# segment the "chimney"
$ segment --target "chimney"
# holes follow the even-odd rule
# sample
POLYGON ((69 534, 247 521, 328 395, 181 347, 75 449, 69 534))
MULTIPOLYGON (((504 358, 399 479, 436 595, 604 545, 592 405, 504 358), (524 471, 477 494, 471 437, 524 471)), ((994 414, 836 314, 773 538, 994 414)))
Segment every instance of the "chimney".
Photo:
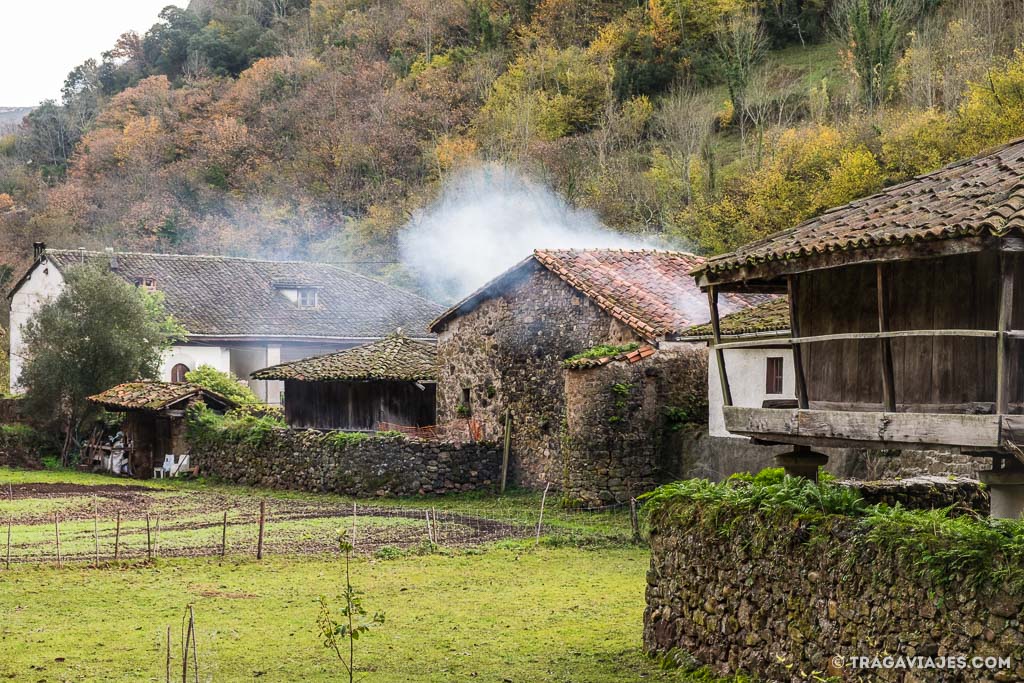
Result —
POLYGON ((44 242, 33 242, 33 260, 39 260, 43 256, 45 252, 46 246, 44 242))
POLYGON ((109 259, 109 267, 111 271, 117 271, 119 268, 119 261, 117 256, 112 247, 106 247, 105 251, 109 259))

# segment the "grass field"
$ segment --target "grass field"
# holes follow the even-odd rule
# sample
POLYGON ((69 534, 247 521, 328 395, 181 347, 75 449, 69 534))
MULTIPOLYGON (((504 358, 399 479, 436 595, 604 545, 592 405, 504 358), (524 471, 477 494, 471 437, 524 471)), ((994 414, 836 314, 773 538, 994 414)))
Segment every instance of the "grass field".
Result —
MULTIPOLYGON (((546 514, 545 539, 536 547, 532 537, 425 551, 421 547, 394 554, 362 554, 353 562, 353 580, 369 610, 386 612, 386 625, 358 642, 357 661, 367 681, 705 681, 709 677, 662 669, 641 653, 640 643, 648 549, 614 538, 628 538, 628 513, 616 512, 581 524, 577 514, 551 508, 546 514)), ((342 563, 336 555, 316 553, 272 555, 260 563, 248 557, 190 557, 89 567, 78 562, 57 570, 51 563, 17 564, 0 574, 0 681, 164 681, 166 628, 172 626, 175 649, 180 646, 182 612, 191 603, 196 613, 201 681, 338 681, 344 670, 321 645, 314 630, 320 594, 338 600, 342 563)), ((208 502, 246 504, 265 497, 274 507, 287 500, 322 509, 352 505, 342 497, 283 494, 197 483, 142 485, 166 514, 178 504, 184 512, 204 509, 208 502)), ((490 508, 499 519, 535 518, 539 501, 535 495, 518 493, 501 498, 466 497, 380 501, 400 509, 434 503, 439 509, 480 514, 490 508)), ((39 515, 28 497, 0 503, 0 520, 11 514, 23 529, 37 525, 42 536, 53 510, 86 524, 96 499, 87 488, 65 498, 44 498, 49 508, 39 515)), ((0 469, 0 491, 11 485, 135 486, 136 482, 64 472, 25 472, 0 469)))

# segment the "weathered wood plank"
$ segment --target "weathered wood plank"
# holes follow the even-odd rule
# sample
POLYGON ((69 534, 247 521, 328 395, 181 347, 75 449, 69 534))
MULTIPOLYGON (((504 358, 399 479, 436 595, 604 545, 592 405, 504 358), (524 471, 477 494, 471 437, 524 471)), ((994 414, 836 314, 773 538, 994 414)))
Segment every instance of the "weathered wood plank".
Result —
POLYGON ((792 436, 839 441, 844 443, 867 442, 893 447, 908 446, 952 446, 974 448, 998 448, 1000 441, 1000 417, 996 415, 981 415, 830 411, 751 408, 731 406, 724 410, 726 427, 730 432, 770 440, 774 437, 786 442, 785 436, 792 436))
MULTIPOLYGON (((883 394, 883 403, 887 411, 896 411, 895 385, 892 350, 890 338, 882 337, 880 341, 881 367, 883 394)), ((877 304, 879 332, 883 334, 890 331, 889 316, 888 289, 886 281, 886 273, 884 265, 880 263, 876 265, 877 304)))
MULTIPOLYGON (((962 337, 995 339, 999 336, 997 330, 959 329, 924 329, 920 330, 904 330, 881 332, 839 333, 799 337, 784 337, 774 338, 769 341, 756 339, 733 342, 725 342, 718 345, 720 349, 743 348, 766 348, 770 346, 805 344, 845 340, 867 340, 892 339, 918 337, 962 337)), ((1007 336, 1024 339, 1024 330, 1013 330, 1007 332, 1007 336)))
POLYGON ((732 398, 724 356, 724 351, 721 347, 721 340, 720 321, 718 305, 718 293, 715 287, 709 287, 707 291, 713 336, 713 345, 720 382, 724 406, 732 406, 732 398))
MULTIPOLYGON (((806 408, 808 404, 808 397, 801 349, 797 341, 792 350, 796 390, 798 405, 802 408, 806 408)), ((800 334, 798 310, 798 298, 799 290, 796 276, 789 276, 787 280, 789 309, 790 313, 790 328, 793 338, 799 338, 800 334)))
POLYGON ((1010 321, 1013 308, 1014 270, 1012 257, 1007 254, 1000 254, 1000 278, 998 320, 998 331, 999 335, 996 354, 996 412, 1000 414, 1006 413, 1010 398, 1010 388, 1012 384, 1008 371, 1007 355, 1009 351, 1009 342, 1005 333, 1010 327, 1010 321))

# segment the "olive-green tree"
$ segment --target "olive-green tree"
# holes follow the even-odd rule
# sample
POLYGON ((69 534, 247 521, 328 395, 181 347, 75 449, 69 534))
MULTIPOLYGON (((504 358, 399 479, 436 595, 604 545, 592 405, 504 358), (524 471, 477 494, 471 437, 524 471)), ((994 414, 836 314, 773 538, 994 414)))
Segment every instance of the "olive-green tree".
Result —
POLYGON ((57 297, 42 306, 23 328, 25 363, 18 382, 25 388, 27 406, 32 414, 57 424, 64 432, 63 462, 67 465, 68 455, 80 429, 92 412, 88 397, 123 382, 157 378, 163 352, 184 334, 184 329, 166 313, 161 294, 148 292, 98 267, 81 266, 67 271, 65 288, 57 297))

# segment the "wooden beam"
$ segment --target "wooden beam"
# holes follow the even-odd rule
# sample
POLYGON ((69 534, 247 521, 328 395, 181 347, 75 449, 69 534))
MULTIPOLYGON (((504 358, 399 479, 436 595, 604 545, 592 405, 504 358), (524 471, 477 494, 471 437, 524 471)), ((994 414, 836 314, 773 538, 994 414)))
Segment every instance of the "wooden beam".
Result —
MULTIPOLYGON (((797 399, 800 408, 808 408, 808 399, 801 348, 797 341, 792 348, 797 399)), ((798 283, 795 275, 789 275, 787 279, 788 301, 790 317, 790 329, 793 338, 800 338, 800 332, 798 313, 798 283)))
MULTIPOLYGON (((770 344, 775 346, 784 345, 807 344, 832 341, 853 340, 867 340, 890 339, 914 337, 957 337, 988 338, 995 339, 1000 336, 997 330, 957 329, 923 329, 921 330, 901 330, 882 332, 839 333, 804 337, 774 338, 770 340, 748 340, 733 342, 725 342, 721 344, 722 349, 739 348, 767 348, 770 344)), ((1024 338, 1024 330, 1008 330, 1005 335, 1011 338, 1024 338)))
POLYGON ((810 445, 871 445, 885 448, 914 447, 941 447, 998 448, 1000 441, 1000 415, 984 415, 830 411, 751 408, 733 406, 724 409, 726 429, 733 433, 769 440, 810 445), (799 437, 802 441, 795 441, 792 437, 799 437))
POLYGON ((713 335, 713 349, 715 354, 724 406, 732 406, 731 392, 724 357, 724 351, 720 346, 721 341, 720 320, 718 306, 718 290, 714 287, 709 287, 707 291, 713 335))
MULTIPOLYGON (((880 347, 883 396, 883 403, 887 411, 895 412, 896 404, 893 360, 891 342, 890 337, 880 337, 879 343, 880 347)), ((879 262, 876 266, 876 278, 879 333, 884 334, 889 332, 889 313, 888 290, 885 266, 879 262)))
POLYGON ((1001 414, 1008 413, 1009 396, 1013 383, 1007 362, 1009 340, 1006 333, 1010 329, 1013 306, 1014 272, 1014 257, 1006 253, 1000 253, 999 257, 1000 265, 1000 281, 998 311, 998 335, 996 361, 996 413, 1001 414))

